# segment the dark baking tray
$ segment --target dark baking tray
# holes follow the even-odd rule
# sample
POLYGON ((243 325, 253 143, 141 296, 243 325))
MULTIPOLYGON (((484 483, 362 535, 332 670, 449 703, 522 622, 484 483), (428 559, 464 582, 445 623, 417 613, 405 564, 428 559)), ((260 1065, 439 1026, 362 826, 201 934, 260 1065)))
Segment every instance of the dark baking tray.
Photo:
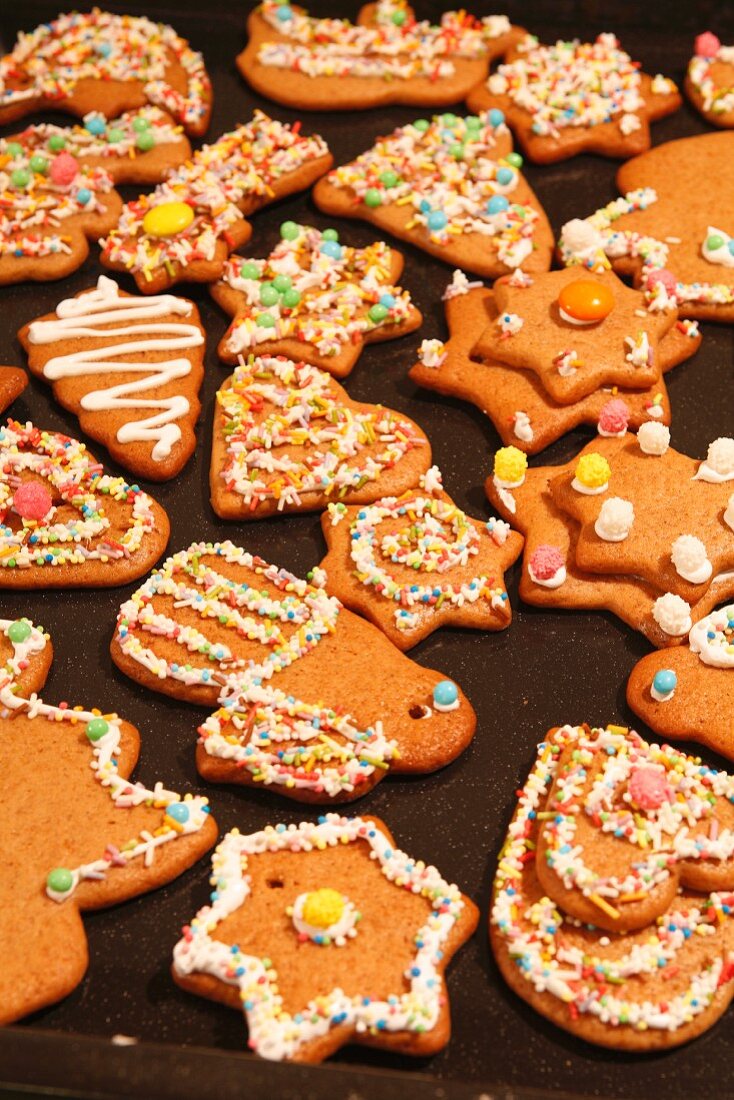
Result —
MULTIPOLYGON (((543 612, 518 604, 516 571, 507 579, 515 613, 511 629, 495 635, 443 629, 416 648, 411 656, 459 682, 479 713, 477 739, 458 761, 433 777, 385 781, 352 809, 382 815, 405 851, 435 863, 481 905, 483 923, 448 972, 454 1035, 446 1050, 432 1059, 412 1060, 357 1047, 344 1050, 326 1067, 268 1065, 245 1054, 245 1027, 238 1013, 181 992, 169 976, 171 950, 182 924, 208 899, 208 858, 176 882, 155 894, 85 918, 92 962, 85 980, 67 1000, 0 1034, 0 1087, 88 1096, 225 1097, 242 1094, 299 1097, 396 1097, 408 1090, 416 1097, 532 1097, 545 1093, 636 1098, 726 1095, 732 1091, 731 1014, 695 1043, 671 1053, 641 1057, 595 1049, 547 1023, 506 988, 487 949, 486 922, 494 865, 518 787, 527 773, 537 741, 557 722, 632 722, 623 698, 627 674, 649 647, 644 639, 607 614, 543 612), (112 1046, 116 1034, 140 1038, 136 1046, 112 1046)), ((1 594, 2 616, 29 615, 52 633, 56 656, 45 697, 113 708, 140 727, 143 741, 137 776, 146 783, 160 777, 181 791, 204 787, 194 767, 195 728, 204 712, 143 691, 112 668, 107 650, 117 609, 132 589, 1 594)), ((441 297, 451 269, 407 245, 404 280, 426 318, 420 334, 366 350, 346 386, 354 398, 383 401, 414 417, 428 433, 448 491, 478 517, 489 514, 482 487, 499 440, 488 421, 470 406, 418 390, 406 377, 421 338, 445 335, 441 297)), ((171 551, 198 539, 230 538, 303 576, 324 552, 317 515, 245 524, 218 523, 207 501, 213 395, 226 374, 214 353, 227 321, 202 287, 180 287, 198 302, 209 338, 198 449, 178 480, 151 489, 172 517, 171 551)), ((710 26, 729 42, 734 36, 732 5, 554 3, 468 4, 478 15, 501 9, 546 40, 613 29, 645 69, 681 80, 694 34, 710 26)), ((210 137, 249 117, 256 104, 287 121, 297 115, 253 96, 235 71, 234 56, 244 45, 247 6, 220 0, 138 4, 111 1, 110 10, 150 14, 171 23, 204 53, 217 96, 210 137)), ((696 456, 734 427, 733 330, 706 324, 700 354, 670 374, 674 445, 696 456)), ((586 215, 615 196, 615 163, 586 155, 549 168, 526 168, 556 230, 571 216, 586 215)), ((0 362, 25 364, 14 334, 20 325, 97 281, 96 247, 82 269, 64 282, 0 288, 0 362)), ((305 114, 304 128, 322 132, 340 163, 368 147, 373 138, 426 112, 396 107, 346 115, 305 114)), ((315 813, 267 792, 214 786, 208 790, 219 828, 251 831, 275 821, 298 821, 315 813)), ((305 193, 255 216, 252 252, 259 255, 273 245, 284 218, 329 225, 305 193)), ((61 0, 1 0, 0 37, 8 49, 18 32, 56 15, 61 0)), ((55 405, 46 387, 33 380, 11 413, 78 436, 78 422, 55 405)), ((706 131, 706 124, 686 105, 679 113, 653 126, 655 143, 706 131)), ((579 430, 532 462, 565 462, 589 436, 579 430)), ((374 238, 366 224, 341 222, 342 238, 362 245, 374 238)), ((357 4, 321 3, 320 13, 354 15, 357 4)), ((419 3, 419 14, 433 17, 449 4, 419 3)))

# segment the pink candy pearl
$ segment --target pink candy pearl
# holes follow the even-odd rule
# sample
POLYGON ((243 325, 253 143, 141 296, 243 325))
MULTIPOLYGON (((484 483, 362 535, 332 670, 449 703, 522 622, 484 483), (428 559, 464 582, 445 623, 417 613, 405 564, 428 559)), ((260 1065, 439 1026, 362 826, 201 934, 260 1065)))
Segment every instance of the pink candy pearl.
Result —
POLYGON ((65 152, 61 152, 52 160, 50 168, 50 176, 53 183, 62 186, 66 186, 72 183, 79 171, 79 165, 77 159, 70 154, 65 152))
POLYGON ((614 433, 625 431, 627 429, 629 418, 629 409, 625 402, 621 399, 612 399, 604 405, 600 411, 598 423, 600 429, 607 432, 614 433))
POLYGON ((13 498, 13 508, 20 517, 27 520, 40 521, 47 515, 52 506, 52 497, 47 488, 38 481, 29 481, 21 484, 15 491, 13 498))
POLYGON ((652 810, 657 809, 670 799, 671 794, 664 771, 654 767, 638 767, 633 770, 628 785, 629 793, 636 804, 643 810, 652 810))
POLYGON ((708 31, 701 34, 696 37, 694 47, 696 56, 709 59, 715 57, 721 45, 719 38, 711 32, 708 31))
POLYGON ((647 278, 647 289, 651 291, 657 283, 662 283, 667 293, 671 295, 675 293, 677 281, 675 276, 669 269, 661 268, 650 273, 647 278))
POLYGON ((557 547, 549 545, 540 545, 532 554, 530 564, 532 571, 539 580, 550 580, 565 564, 565 559, 557 547))

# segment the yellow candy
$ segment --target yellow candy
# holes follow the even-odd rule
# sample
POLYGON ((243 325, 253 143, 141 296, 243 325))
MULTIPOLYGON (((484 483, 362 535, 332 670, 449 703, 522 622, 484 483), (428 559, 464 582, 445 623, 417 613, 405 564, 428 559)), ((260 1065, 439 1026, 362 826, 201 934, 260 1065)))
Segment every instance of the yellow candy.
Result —
POLYGON ((587 488, 592 489, 600 488, 608 483, 611 475, 611 470, 609 464, 605 458, 598 454, 593 453, 582 456, 579 460, 575 470, 575 476, 578 481, 587 488))
POLYGON ((313 927, 326 928, 338 922, 342 917, 344 910, 344 901, 340 892, 330 888, 322 888, 308 894, 303 904, 302 915, 305 922, 313 927))
POLYGON ((194 218, 194 212, 191 206, 186 203, 176 201, 161 204, 150 209, 143 218, 143 229, 146 234, 153 237, 170 237, 184 231, 192 222, 194 218))
POLYGON ((528 464, 526 455, 513 445, 499 449, 495 454, 494 473, 499 480, 510 484, 520 482, 524 479, 528 464))

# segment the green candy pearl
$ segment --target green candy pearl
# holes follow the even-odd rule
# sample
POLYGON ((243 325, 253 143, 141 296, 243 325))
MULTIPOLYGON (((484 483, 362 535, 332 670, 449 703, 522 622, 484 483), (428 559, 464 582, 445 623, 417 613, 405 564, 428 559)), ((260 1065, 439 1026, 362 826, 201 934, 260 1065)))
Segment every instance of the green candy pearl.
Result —
POLYGON ((156 143, 154 134, 147 131, 137 133, 135 144, 137 149, 142 152, 146 152, 152 149, 156 143))
POLYGON ((722 236, 715 234, 711 234, 706 241, 706 246, 709 251, 717 250, 723 247, 725 242, 722 236))
POLYGON ((149 120, 143 117, 136 117, 132 123, 132 128, 137 134, 150 129, 150 124, 149 120))
POLYGON ((34 173, 47 174, 49 165, 47 158, 39 154, 34 154, 30 159, 30 168, 34 173))
POLYGON ((446 113, 441 116, 441 122, 444 127, 448 128, 452 128, 456 125, 457 121, 457 117, 452 113, 446 113))
POLYGON ((413 127, 420 132, 424 132, 428 129, 430 124, 428 120, 422 119, 418 119, 413 123, 413 127))
POLYGON ((31 633, 31 627, 28 622, 21 620, 17 620, 8 627, 7 636, 12 644, 20 644, 27 640, 31 633))
POLYGON ((87 723, 86 734, 88 738, 91 742, 96 742, 106 735, 109 729, 109 724, 105 719, 97 717, 92 719, 87 723))
POLYGON ((73 883, 73 875, 71 871, 66 868, 58 867, 50 871, 47 876, 46 883, 47 889, 55 893, 62 894, 66 894, 72 889, 73 883))
POLYGON ((264 306, 269 307, 276 305, 279 300, 279 295, 277 290, 273 284, 269 283, 263 283, 260 288, 260 301, 264 306))
POLYGON ((394 25, 398 26, 402 26, 406 22, 407 16, 406 12, 402 11, 395 11, 392 16, 392 21, 394 25))
POLYGON ((371 208, 375 208, 380 206, 382 202, 382 199, 379 191, 374 188, 370 188, 365 192, 364 199, 365 205, 371 208))
POLYGON ((257 264, 251 261, 247 261, 242 264, 240 271, 241 278, 248 280, 255 280, 259 279, 260 273, 257 264))
POLYGON ((464 149, 464 145, 460 143, 456 143, 450 146, 449 151, 450 155, 455 159, 459 160, 463 159, 465 150, 464 149))
POLYGON ((260 313, 256 319, 256 323, 259 327, 266 328, 274 328, 276 323, 275 319, 270 313, 260 313))
POLYGON ((468 130, 477 130, 481 128, 482 123, 481 119, 477 116, 470 115, 465 118, 465 125, 468 130))
POLYGON ((108 143, 115 144, 124 140, 125 134, 122 129, 113 127, 108 130, 106 136, 108 143))
POLYGON ((517 169, 521 168, 523 163, 523 158, 518 152, 511 152, 506 155, 505 159, 508 164, 517 169))
POLYGON ((288 240, 294 240, 299 236, 300 228, 294 221, 286 221, 280 225, 281 238, 288 240))
POLYGON ((66 139, 60 134, 54 134, 49 138, 48 145, 50 150, 55 153, 64 150, 66 146, 66 139))
POLYGON ((11 175, 11 182, 14 187, 23 188, 29 184, 31 177, 30 172, 26 169, 23 168, 14 170, 11 175))
POLYGON ((20 143, 14 142, 9 142, 6 147, 6 151, 9 156, 14 159, 23 154, 23 147, 20 143))
POLYGON ((292 285, 292 278, 283 274, 277 274, 272 281, 272 284, 276 291, 281 294, 290 289, 292 285))
POLYGON ((293 308, 299 304, 301 300, 301 294, 296 288, 290 288, 284 292, 282 299, 283 306, 287 308, 293 308))
POLYGON ((370 307, 368 313, 369 319, 375 323, 378 323, 385 319, 389 312, 388 308, 380 303, 377 303, 370 307))
POLYGON ((391 170, 386 170, 381 174, 380 179, 381 183, 387 188, 391 188, 397 185, 399 181, 399 177, 397 173, 391 170))
POLYGON ((322 232, 322 239, 325 241, 330 241, 339 242, 339 234, 337 230, 333 228, 328 228, 322 232))

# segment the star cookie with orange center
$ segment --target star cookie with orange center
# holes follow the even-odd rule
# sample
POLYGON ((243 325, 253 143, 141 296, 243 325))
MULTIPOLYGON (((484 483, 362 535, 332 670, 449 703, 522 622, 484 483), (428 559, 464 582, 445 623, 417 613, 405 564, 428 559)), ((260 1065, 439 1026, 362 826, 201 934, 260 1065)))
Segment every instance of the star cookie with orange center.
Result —
MULTIPOLYGON (((171 557, 122 605, 111 647, 112 659, 125 674, 149 689, 216 709, 200 727, 196 761, 201 775, 212 781, 267 787, 291 799, 320 803, 351 801, 365 794, 389 773, 424 774, 447 765, 465 749, 474 735, 477 717, 458 685, 408 659, 375 627, 344 608, 323 590, 227 542, 197 543, 171 557)), ((321 585, 326 577, 320 569, 311 575, 321 585)))
POLYGON ((528 35, 515 44, 495 73, 466 97, 470 111, 502 111, 528 158, 542 164, 556 162, 586 151, 617 158, 628 158, 651 148, 650 122, 678 110, 682 100, 674 83, 661 75, 650 77, 624 52, 614 34, 599 34, 594 42, 558 41, 553 45, 542 45, 534 35, 528 35))
POLYGON ((690 100, 708 122, 723 128, 734 128, 734 47, 722 44, 717 36, 709 31, 696 36, 693 56, 689 62, 684 87, 690 100))
POLYGON ((624 285, 613 273, 581 274, 576 268, 534 276, 530 287, 506 278, 496 281, 493 292, 498 316, 478 341, 474 354, 537 374, 548 396, 560 404, 576 403, 606 385, 643 390, 657 385, 663 367, 658 345, 678 320, 675 305, 649 309, 643 294, 624 285))
POLYGON ((375 817, 345 818, 330 812, 313 823, 269 826, 252 835, 228 834, 212 855, 216 892, 185 929, 174 950, 173 977, 182 988, 245 1012, 249 1049, 265 1060, 318 1063, 350 1042, 417 1056, 436 1053, 450 1038, 449 998, 444 973, 452 957, 477 927, 478 911, 472 901, 444 879, 436 868, 401 852, 383 821, 375 817))
POLYGON ((0 828, 8 868, 0 910, 0 931, 5 948, 0 973, 0 1022, 9 1023, 69 995, 82 981, 88 962, 88 946, 80 913, 128 900, 170 881, 192 865, 215 842, 217 830, 205 798, 169 791, 158 781, 151 789, 128 779, 138 759, 140 741, 137 729, 114 714, 67 704, 49 705, 38 696, 51 663, 51 644, 41 628, 23 618, 0 622, 0 728, 0 764, 6 784, 0 828), (33 768, 28 767, 29 744, 33 754, 33 768))
POLYGON ((621 275, 631 276, 647 295, 672 300, 681 317, 730 323, 734 320, 734 193, 734 134, 726 132, 700 135, 662 144, 623 165, 617 173, 617 186, 623 195, 584 219, 574 218, 563 226, 559 244, 560 259, 568 266, 580 266, 595 272, 611 267, 621 275))
MULTIPOLYGON (((671 412, 667 388, 662 378, 649 389, 635 390, 613 387, 602 387, 579 401, 560 405, 547 394, 538 375, 531 371, 507 366, 498 359, 488 358, 476 352, 477 344, 488 327, 497 323, 498 313, 492 291, 478 283, 470 283, 458 270, 444 294, 449 341, 425 340, 419 350, 419 360, 409 371, 410 378, 418 384, 442 394, 470 401, 489 417, 504 443, 512 445, 528 454, 535 454, 577 426, 587 424, 604 433, 624 432, 628 428, 635 429, 650 418, 669 425, 671 412)), ((694 354, 702 341, 696 322, 676 322, 661 339, 659 349, 661 370, 665 372, 694 354)), ((523 277, 527 287, 533 285, 529 277, 523 277)))
MULTIPOLYGON (((548 608, 610 611, 659 647, 679 645, 684 639, 687 620, 698 621, 723 600, 734 598, 734 578, 729 572, 713 578, 704 596, 691 606, 685 605, 683 629, 679 630, 674 614, 678 603, 671 609, 654 584, 635 575, 595 574, 582 570, 577 563, 578 524, 558 507, 551 492, 554 480, 561 476, 572 477, 580 459, 589 455, 609 461, 623 444, 621 439, 599 438, 586 446, 575 459, 565 465, 527 468, 527 457, 515 446, 503 448, 495 455, 494 472, 484 484, 488 499, 499 514, 524 534, 526 539, 519 591, 522 599, 532 605, 548 608)), ((608 537, 623 538, 634 522, 634 511, 630 502, 615 497, 612 506, 605 509, 603 529, 608 537)))
POLYGON ((532 273, 550 269, 553 234, 538 200, 519 171, 523 158, 512 151, 511 135, 501 119, 493 119, 491 113, 463 118, 446 112, 396 129, 392 134, 377 139, 373 147, 349 163, 333 170, 316 184, 313 194, 317 207, 329 215, 363 219, 454 266, 492 279, 520 267, 532 273))
POLYGON ((509 627, 512 613, 503 575, 522 551, 523 539, 504 522, 493 517, 485 523, 467 516, 442 488, 440 471, 434 466, 420 479, 419 488, 360 507, 331 504, 320 520, 329 551, 320 566, 327 574, 326 588, 352 610, 358 611, 382 630, 397 647, 405 651, 442 626, 453 625, 493 631, 509 627))
POLYGON ((235 365, 246 354, 282 355, 309 363, 340 379, 350 373, 365 344, 395 338, 415 330, 422 322, 421 314, 412 303, 410 293, 395 285, 403 269, 403 255, 380 241, 362 249, 341 243, 336 229, 321 230, 289 221, 282 224, 280 242, 265 260, 231 256, 221 279, 210 287, 212 296, 234 319, 218 348, 221 360, 235 365))
POLYGON ((362 7, 355 25, 344 19, 309 17, 302 7, 268 0, 254 8, 248 19, 248 47, 236 58, 239 70, 251 86, 261 94, 277 102, 301 110, 359 110, 393 103, 434 107, 450 105, 463 99, 467 92, 486 77, 491 59, 503 54, 522 33, 500 14, 477 19, 463 10, 445 12, 435 23, 416 20, 412 9, 402 0, 379 0, 362 7))

